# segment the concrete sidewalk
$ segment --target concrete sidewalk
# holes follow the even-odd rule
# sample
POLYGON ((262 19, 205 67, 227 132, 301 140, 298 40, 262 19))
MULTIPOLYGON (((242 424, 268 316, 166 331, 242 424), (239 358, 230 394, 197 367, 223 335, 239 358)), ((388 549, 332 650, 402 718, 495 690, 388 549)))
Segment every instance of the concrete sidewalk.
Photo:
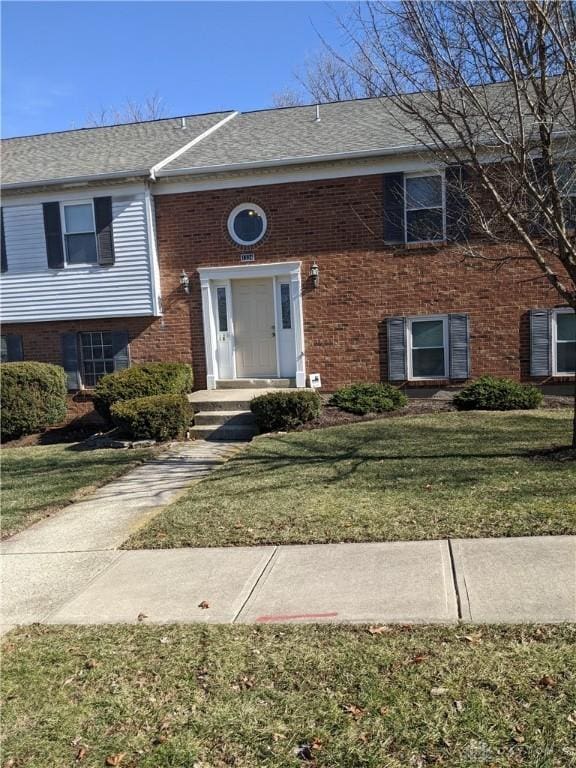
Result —
POLYGON ((576 621, 576 536, 522 538, 236 548, 5 554, 3 558, 3 623, 9 625, 34 622, 91 624, 144 621, 150 623, 187 622, 265 623, 284 622, 455 623, 459 621, 486 622, 551 622, 576 621))
POLYGON ((118 551, 118 547, 134 531, 196 481, 201 480, 246 444, 197 441, 176 447, 104 487, 90 497, 0 543, 1 585, 1 623, 4 628, 21 623, 106 623, 143 621, 154 622, 299 622, 322 621, 347 622, 545 622, 576 621, 576 536, 497 539, 162 550, 118 551))

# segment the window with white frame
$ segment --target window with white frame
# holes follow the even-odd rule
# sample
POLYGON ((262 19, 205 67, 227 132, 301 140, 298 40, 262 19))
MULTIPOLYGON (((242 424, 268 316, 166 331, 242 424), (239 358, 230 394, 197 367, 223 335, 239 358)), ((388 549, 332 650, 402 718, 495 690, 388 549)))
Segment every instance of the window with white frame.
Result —
POLYGON ((81 366, 81 375, 84 386, 89 387, 94 387, 103 375, 114 372, 115 366, 112 338, 112 332, 84 332, 79 334, 80 338, 81 366))
POLYGON ((435 316, 423 318, 408 318, 408 369, 409 379, 427 379, 448 378, 448 339, 447 318, 443 316, 435 316))
POLYGON ((94 213, 92 200, 87 202, 62 203, 62 221, 66 258, 66 262, 71 265, 82 264, 94 264, 98 262, 94 213))
POLYGON ((554 375, 568 375, 576 373, 576 313, 572 310, 567 308, 555 310, 552 317, 552 332, 553 350, 552 354, 553 362, 553 371, 554 375))
POLYGON ((425 242, 441 240, 445 239, 444 187, 443 176, 439 174, 417 175, 406 174, 404 178, 404 185, 405 229, 407 242, 425 242))

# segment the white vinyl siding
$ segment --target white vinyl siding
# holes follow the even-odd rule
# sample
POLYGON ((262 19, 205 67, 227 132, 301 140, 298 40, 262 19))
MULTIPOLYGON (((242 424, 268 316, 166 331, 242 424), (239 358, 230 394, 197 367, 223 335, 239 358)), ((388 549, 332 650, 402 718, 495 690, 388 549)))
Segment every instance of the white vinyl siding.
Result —
POLYGON ((3 207, 4 216, 8 269, 1 278, 2 322, 33 322, 38 321, 109 317, 146 316, 154 315, 153 294, 155 288, 151 270, 152 257, 149 251, 145 201, 143 195, 112 197, 115 264, 107 267, 92 264, 68 266, 58 270, 48 270, 44 229, 42 204, 3 207))

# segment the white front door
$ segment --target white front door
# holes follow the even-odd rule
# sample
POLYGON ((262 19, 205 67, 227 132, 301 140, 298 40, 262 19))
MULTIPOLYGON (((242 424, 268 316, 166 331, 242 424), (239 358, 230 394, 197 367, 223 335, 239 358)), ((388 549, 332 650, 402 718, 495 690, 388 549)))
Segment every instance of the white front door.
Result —
POLYGON ((278 375, 274 294, 273 281, 270 277, 259 279, 241 279, 232 281, 232 301, 234 325, 234 340, 236 367, 236 376, 240 378, 263 377, 274 377, 278 375))

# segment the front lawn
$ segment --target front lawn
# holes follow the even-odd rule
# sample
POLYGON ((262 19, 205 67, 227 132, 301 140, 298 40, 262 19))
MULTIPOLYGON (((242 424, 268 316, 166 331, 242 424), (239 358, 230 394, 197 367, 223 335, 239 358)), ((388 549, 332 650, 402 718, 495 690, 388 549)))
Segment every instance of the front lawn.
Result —
POLYGON ((450 537, 488 537, 576 533, 576 472, 574 461, 558 461, 532 455, 539 450, 570 443, 571 412, 566 410, 501 413, 452 413, 396 418, 257 439, 250 447, 194 488, 135 535, 124 546, 138 548, 430 539, 450 537))
POLYGON ((50 513, 77 499, 134 467, 154 453, 148 449, 124 450, 103 449, 93 450, 80 450, 77 444, 58 444, 57 445, 9 448, 2 448, 0 454, 2 469, 1 478, 2 500, 2 537, 10 535, 50 513))
POLYGON ((2 683, 3 703, 3 764, 25 768, 116 765, 122 768, 305 768, 423 768, 432 764, 449 768, 506 767, 557 768, 576 764, 576 628, 567 626, 375 628, 338 626, 138 626, 125 627, 25 627, 11 633, 4 642, 2 683))

